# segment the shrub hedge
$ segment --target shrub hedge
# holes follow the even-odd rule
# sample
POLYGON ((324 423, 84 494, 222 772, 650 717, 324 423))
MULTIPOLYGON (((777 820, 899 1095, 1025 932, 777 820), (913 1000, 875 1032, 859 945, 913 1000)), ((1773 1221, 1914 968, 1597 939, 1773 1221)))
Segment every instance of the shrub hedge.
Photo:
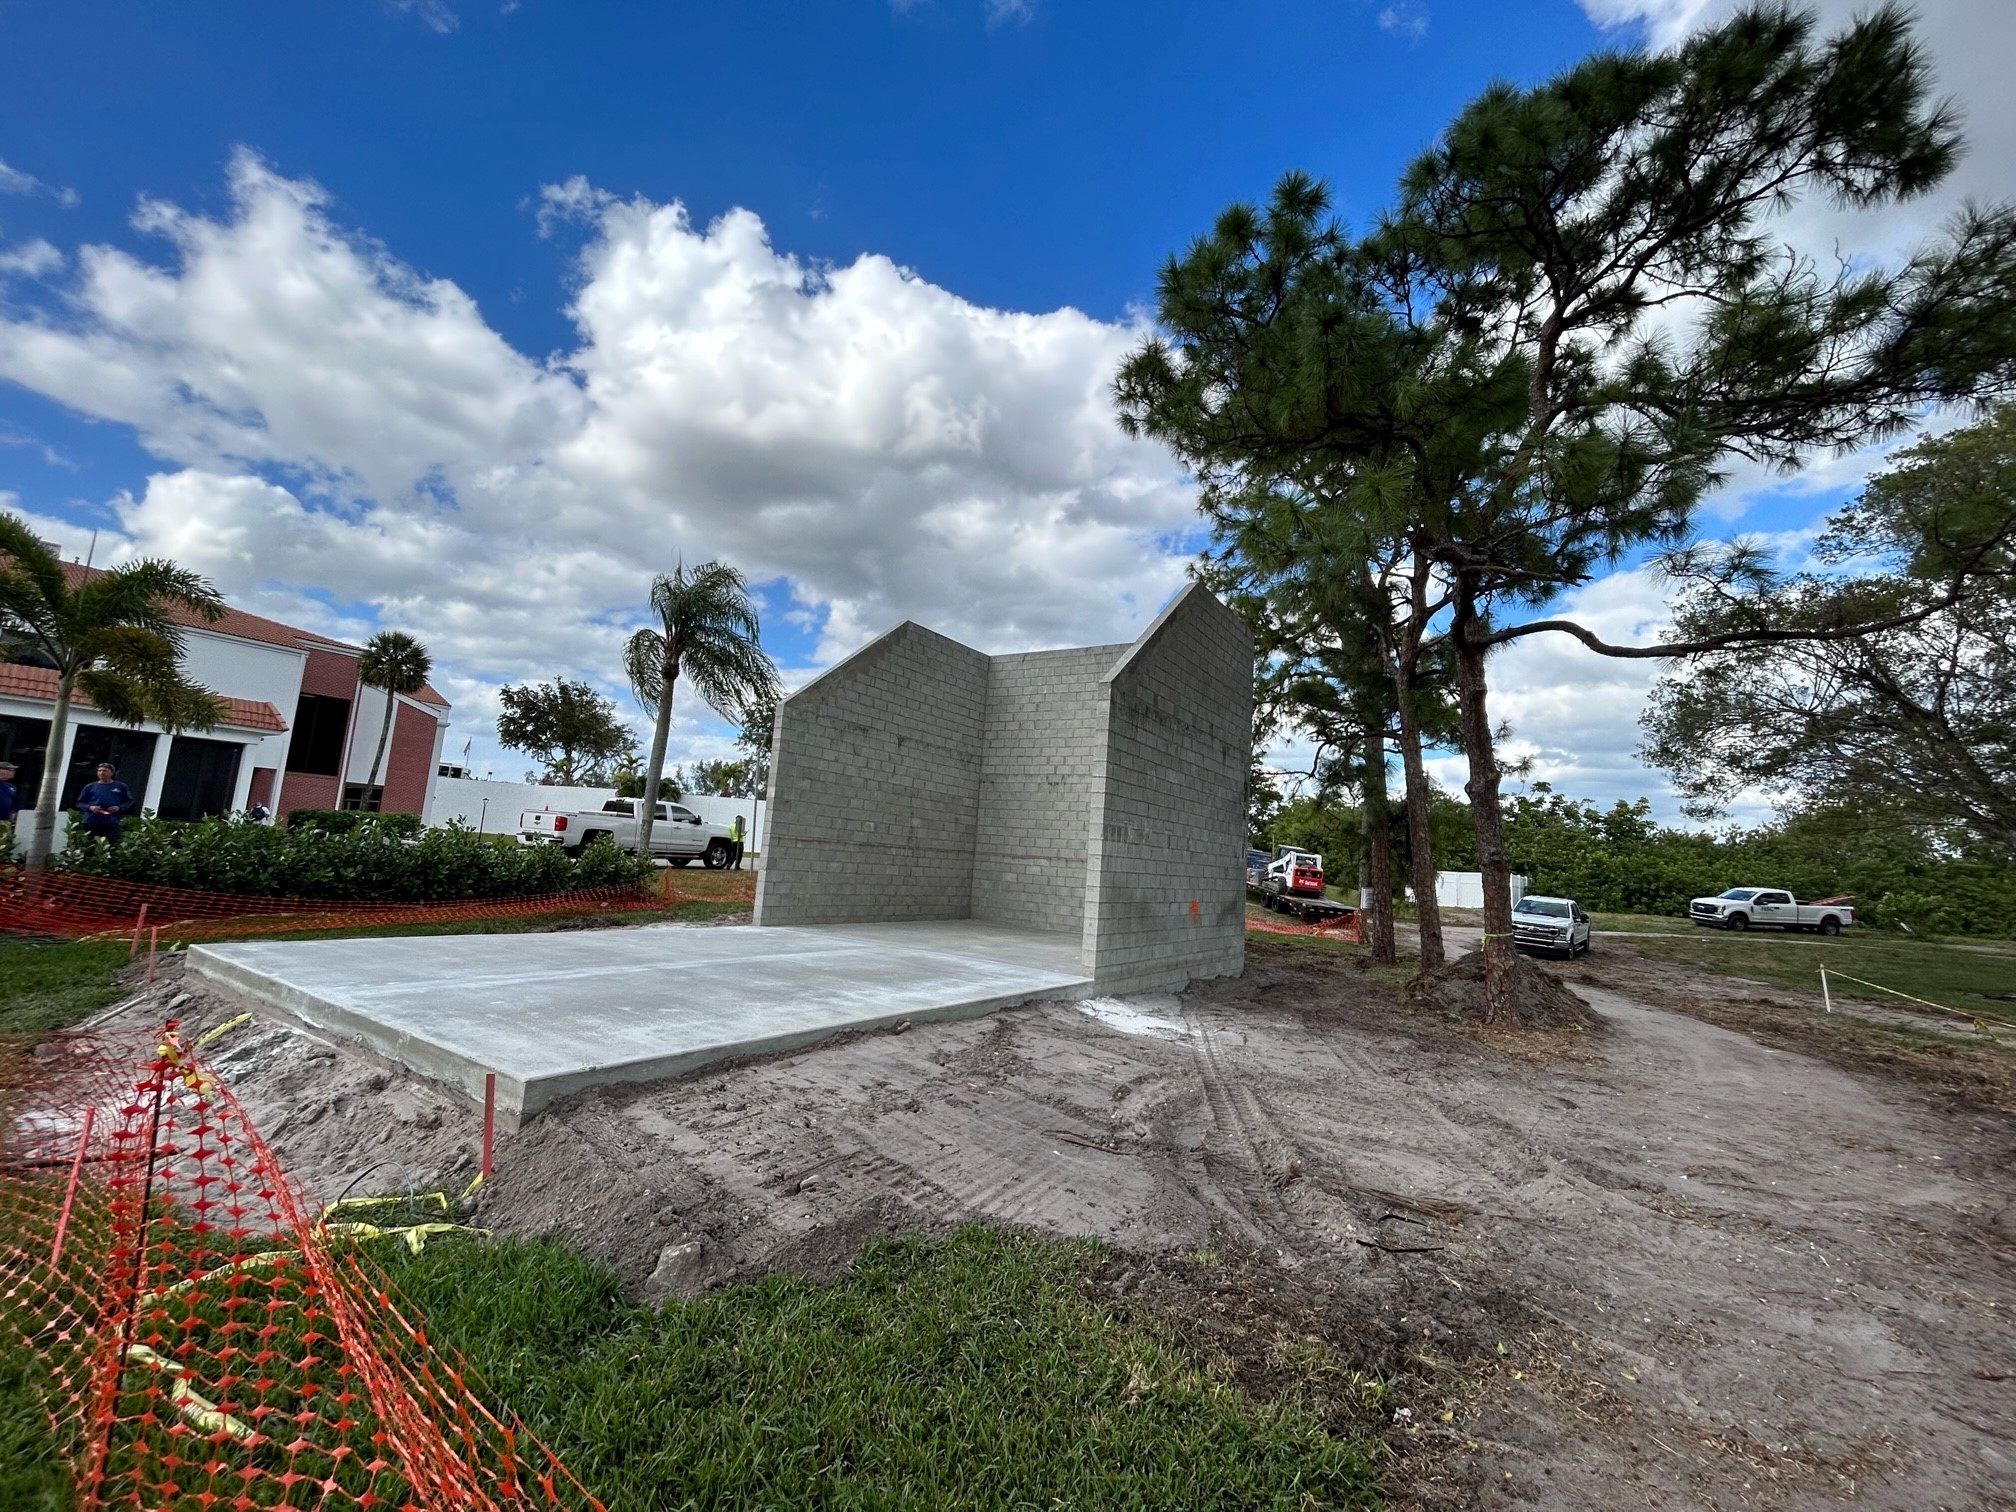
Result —
POLYGON ((393 812, 387 813, 333 809, 302 808, 291 811, 282 822, 289 829, 310 829, 331 834, 349 833, 361 829, 379 829, 401 836, 418 835, 424 827, 420 815, 393 812))
MULTIPOLYGON (((260 896, 403 902, 532 895, 642 880, 652 868, 602 840, 572 858, 556 847, 501 844, 457 822, 407 835, 396 825, 367 822, 333 830, 295 823, 280 828, 229 815, 192 823, 145 818, 127 822, 122 843, 113 847, 100 838, 75 835, 53 864, 65 871, 151 884, 260 896)), ((412 817, 358 815, 366 821, 412 817)))

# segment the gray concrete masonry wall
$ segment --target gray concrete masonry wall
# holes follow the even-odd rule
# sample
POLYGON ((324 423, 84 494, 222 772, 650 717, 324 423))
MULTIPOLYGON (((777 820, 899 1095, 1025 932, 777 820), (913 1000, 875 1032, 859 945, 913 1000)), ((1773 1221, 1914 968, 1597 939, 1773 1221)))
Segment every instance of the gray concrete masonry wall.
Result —
POLYGON ((758 926, 970 918, 990 658, 914 623, 905 623, 831 668, 779 705, 766 840, 754 913, 758 926))
POLYGON ((1236 974, 1243 969, 1245 891, 1243 869, 1251 738, 1253 647, 1244 623, 1200 586, 1192 585, 1175 599, 1108 677, 1109 705, 1105 760, 1094 802, 1099 839, 1088 857, 1083 958, 1101 991, 1174 990, 1193 979, 1236 974))
POLYGON ((914 624, 904 624, 812 681, 779 708, 756 923, 778 925, 965 918, 1078 935, 1083 966, 1101 991, 1172 990, 1195 978, 1239 973, 1243 966, 1245 802, 1251 732, 1252 644, 1242 621, 1195 584, 1181 592, 1134 644, 988 657, 914 624))
POLYGON ((1107 694, 1103 679, 1128 647, 1122 644, 991 657, 972 889, 973 918, 999 923, 1075 934, 1083 928, 1087 854, 1093 846, 1092 796, 1104 764, 1107 694))

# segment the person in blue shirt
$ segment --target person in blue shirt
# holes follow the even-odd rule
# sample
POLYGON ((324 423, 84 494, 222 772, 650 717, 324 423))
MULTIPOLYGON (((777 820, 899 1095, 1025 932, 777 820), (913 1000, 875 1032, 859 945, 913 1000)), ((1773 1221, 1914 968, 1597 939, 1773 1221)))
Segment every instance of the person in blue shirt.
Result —
POLYGON ((20 806, 15 784, 16 768, 11 762, 0 762, 0 825, 11 822, 20 806))
POLYGON ((96 767, 96 780, 82 787, 75 804, 86 834, 100 836, 116 846, 121 838, 120 818, 135 808, 137 800, 125 784, 117 780, 115 770, 110 764, 102 763, 96 767))

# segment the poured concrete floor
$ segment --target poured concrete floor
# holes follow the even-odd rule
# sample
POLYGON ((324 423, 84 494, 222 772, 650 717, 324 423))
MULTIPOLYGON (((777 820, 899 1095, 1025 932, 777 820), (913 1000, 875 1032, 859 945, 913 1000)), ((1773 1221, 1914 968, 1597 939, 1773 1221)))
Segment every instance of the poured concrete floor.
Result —
POLYGON ((192 947, 188 970, 312 1025, 354 1039, 418 1072, 481 1098, 487 1073, 496 1073, 499 1110, 509 1124, 582 1087, 676 1076, 713 1061, 798 1047, 841 1032, 917 1020, 971 1016, 1032 999, 1089 996, 1077 938, 966 921, 818 927, 650 927, 539 934, 255 942, 192 947))

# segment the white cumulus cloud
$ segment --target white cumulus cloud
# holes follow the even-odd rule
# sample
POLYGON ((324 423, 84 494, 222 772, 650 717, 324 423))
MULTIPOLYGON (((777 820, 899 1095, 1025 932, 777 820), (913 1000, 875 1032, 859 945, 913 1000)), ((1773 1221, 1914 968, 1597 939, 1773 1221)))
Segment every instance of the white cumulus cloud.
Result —
MULTIPOLYGON (((872 254, 838 268, 806 263, 772 246, 761 220, 743 210, 697 226, 681 205, 617 199, 579 181, 547 191, 548 230, 570 217, 584 238, 572 287, 573 349, 545 362, 516 351, 451 280, 421 277, 386 248, 335 221, 323 191, 243 153, 231 164, 229 211, 214 217, 149 200, 134 222, 166 255, 95 244, 74 249, 74 272, 45 302, 0 313, 0 376, 93 418, 128 424, 162 466, 112 504, 121 532, 106 552, 166 553, 207 574, 245 607, 354 637, 379 622, 412 629, 434 648, 465 739, 503 681, 581 674, 615 692, 616 647, 637 618, 650 575, 680 560, 728 559, 761 584, 781 581, 827 660, 907 617, 994 651, 1131 638, 1181 580, 1185 557, 1168 542, 1194 524, 1193 493, 1166 452, 1120 434, 1107 395, 1115 367, 1143 330, 1063 309, 1037 315, 983 308, 872 254)), ((697 705, 681 718, 693 740, 710 739, 697 705)))

